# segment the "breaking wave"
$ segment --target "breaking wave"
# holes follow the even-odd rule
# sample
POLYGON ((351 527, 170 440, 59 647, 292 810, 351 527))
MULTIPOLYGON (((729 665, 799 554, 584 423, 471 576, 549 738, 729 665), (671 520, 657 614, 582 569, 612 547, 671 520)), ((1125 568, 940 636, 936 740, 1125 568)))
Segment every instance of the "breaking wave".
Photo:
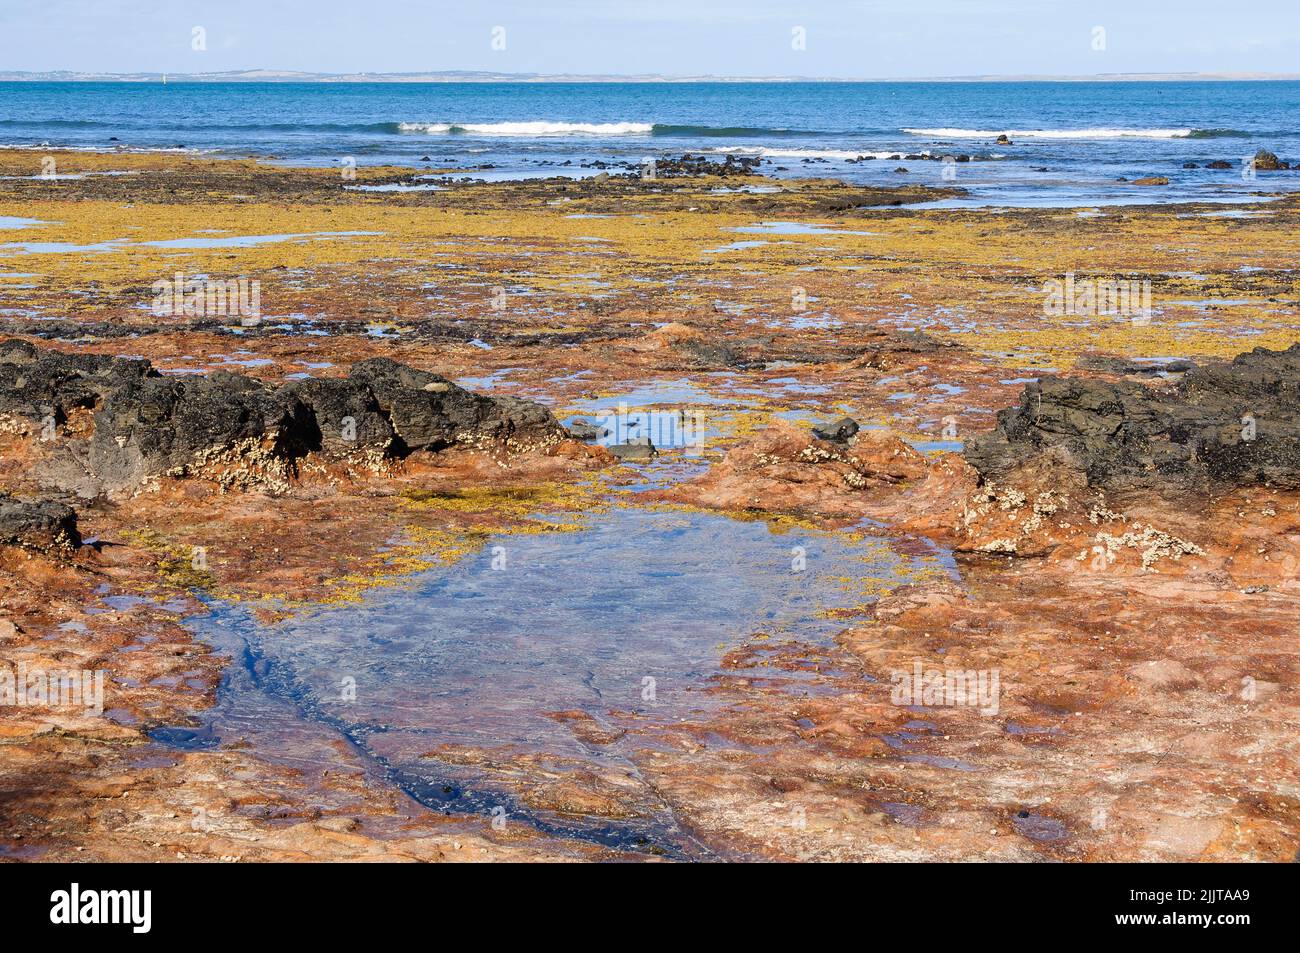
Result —
POLYGON ((1108 128, 1013 130, 981 130, 954 128, 905 128, 901 131, 914 135, 941 138, 991 139, 1003 134, 1013 139, 1088 139, 1092 140, 1111 139, 1170 139, 1195 137, 1197 133, 1204 131, 1191 128, 1155 128, 1133 129, 1108 128))
POLYGON ((395 128, 401 133, 490 135, 524 137, 535 136, 597 135, 605 136, 651 134, 654 128, 653 124, 630 122, 600 123, 578 123, 535 121, 521 122, 471 123, 435 123, 401 122, 395 128))

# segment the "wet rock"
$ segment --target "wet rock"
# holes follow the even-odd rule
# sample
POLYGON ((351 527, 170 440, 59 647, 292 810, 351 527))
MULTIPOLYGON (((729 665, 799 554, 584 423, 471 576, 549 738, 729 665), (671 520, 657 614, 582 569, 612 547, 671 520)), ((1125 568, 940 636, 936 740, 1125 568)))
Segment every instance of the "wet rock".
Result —
POLYGON ((18 545, 44 550, 52 548, 74 548, 80 545, 81 538, 77 528, 76 512, 68 505, 52 501, 23 501, 7 494, 0 494, 0 545, 18 545))
POLYGON ((683 342, 678 349, 690 358, 694 364, 712 367, 744 367, 750 364, 736 348, 726 343, 692 340, 683 342))
POLYGON ((1219 170, 1225 170, 1233 168, 1233 163, 1225 160, 1214 160, 1207 163, 1205 167, 1208 169, 1219 170))
POLYGON ((921 331, 903 331, 891 333, 888 337, 888 348, 897 353, 930 353, 948 347, 953 347, 951 343, 940 341, 921 331))
POLYGON ((1018 812, 1012 821, 1013 827, 1017 833, 1036 842, 1051 843, 1064 840, 1069 837, 1069 830, 1064 823, 1057 819, 1023 810, 1018 812))
POLYGON ((1001 134, 996 138, 995 143, 999 145, 1010 145, 1014 144, 1006 134, 1001 134))
POLYGON ((568 425, 566 429, 570 437, 577 440, 588 441, 598 440, 609 434, 608 429, 591 423, 585 420, 575 420, 568 425))
POLYGON ((843 417, 838 420, 815 427, 811 430, 815 436, 823 440, 845 443, 858 432, 860 428, 856 421, 848 417, 843 417))
POLYGON ((717 341, 701 330, 678 322, 671 322, 654 329, 629 345, 635 351, 674 351, 688 359, 692 365, 714 367, 734 367, 738 368, 752 366, 757 362, 748 358, 742 350, 760 343, 752 340, 725 342, 717 341))
POLYGON ((1275 171, 1283 169, 1287 166, 1280 161, 1276 154, 1267 149, 1260 148, 1253 159, 1253 167, 1258 171, 1275 171))
POLYGON ((648 461, 658 455, 658 451, 654 446, 649 437, 639 437, 630 439, 627 443, 612 445, 606 448, 621 461, 648 461))
POLYGON ((698 477, 667 490, 662 498, 722 510, 755 510, 843 515, 863 515, 870 492, 926 476, 928 468, 924 456, 887 431, 861 431, 845 443, 818 439, 811 432, 784 421, 775 421, 751 440, 729 451, 723 460, 698 477))
MULTIPOLYGON (((655 159, 655 173, 657 177, 670 178, 713 176, 723 177, 741 175, 756 175, 763 161, 761 157, 751 156, 728 155, 721 161, 715 161, 703 156, 692 155, 688 153, 676 158, 668 157, 655 159)), ((640 175, 639 171, 633 175, 640 175)))
POLYGON ((1171 387, 1156 388, 1129 381, 1109 383, 1073 378, 1048 378, 1025 387, 1020 407, 1000 411, 996 430, 968 441, 964 454, 984 478, 1000 477, 1035 463, 1083 473, 1089 485, 1115 489, 1141 487, 1207 490, 1215 486, 1263 485, 1282 488, 1300 488, 1300 344, 1283 351, 1256 349, 1227 364, 1191 369, 1171 387))

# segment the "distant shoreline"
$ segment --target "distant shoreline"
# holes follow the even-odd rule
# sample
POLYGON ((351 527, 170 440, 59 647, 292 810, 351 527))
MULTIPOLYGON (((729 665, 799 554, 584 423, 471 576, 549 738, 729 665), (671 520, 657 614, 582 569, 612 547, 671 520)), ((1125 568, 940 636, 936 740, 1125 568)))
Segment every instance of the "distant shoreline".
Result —
POLYGON ((610 84, 624 83, 663 84, 712 83, 724 84, 793 83, 1013 83, 1214 82, 1271 82, 1300 80, 1300 73, 1126 73, 1081 75, 997 75, 901 78, 851 78, 787 76, 718 76, 513 74, 467 71, 453 71, 418 73, 324 73, 266 70, 246 70, 210 73, 92 73, 73 71, 0 71, 0 82, 121 83, 296 83, 349 84, 372 83, 411 84, 429 83, 610 84))

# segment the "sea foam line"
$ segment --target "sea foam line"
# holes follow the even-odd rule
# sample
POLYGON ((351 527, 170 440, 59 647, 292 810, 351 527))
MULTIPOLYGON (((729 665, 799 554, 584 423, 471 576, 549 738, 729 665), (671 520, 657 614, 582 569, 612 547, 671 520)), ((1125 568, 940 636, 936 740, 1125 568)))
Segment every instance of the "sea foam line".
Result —
POLYGON ((576 123, 537 121, 520 122, 474 123, 429 123, 403 122, 398 125, 399 131, 408 133, 443 134, 459 133, 485 135, 516 136, 610 135, 650 134, 654 126, 649 123, 625 122, 601 123, 576 123))
MULTIPOLYGON (((776 158, 798 158, 855 159, 869 157, 877 159, 888 159, 894 156, 899 156, 908 150, 897 150, 883 151, 781 148, 733 145, 728 146, 710 147, 699 151, 710 153, 739 154, 776 158)), ((929 152, 925 151, 917 154, 929 156, 929 152)))
POLYGON ((1153 139, 1189 138, 1197 131, 1191 128, 1157 128, 1135 129, 1105 128, 1017 130, 979 130, 955 128, 905 128, 901 131, 914 135, 944 138, 995 138, 1002 134, 1014 139, 1115 139, 1130 138, 1153 139))

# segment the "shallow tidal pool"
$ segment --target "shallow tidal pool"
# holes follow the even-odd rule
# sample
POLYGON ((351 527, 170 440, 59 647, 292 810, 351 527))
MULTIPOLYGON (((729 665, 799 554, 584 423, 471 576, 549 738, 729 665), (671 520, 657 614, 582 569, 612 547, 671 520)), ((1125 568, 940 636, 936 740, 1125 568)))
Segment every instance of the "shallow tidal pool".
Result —
MULTIPOLYGON (((496 537, 454 565, 417 574, 396 587, 372 590, 357 603, 309 607, 276 624, 259 624, 245 608, 216 602, 208 615, 190 621, 202 638, 235 660, 223 679, 217 703, 198 728, 158 728, 154 740, 183 749, 247 744, 268 760, 299 764, 331 758, 321 734, 344 739, 383 782, 397 786, 427 807, 458 814, 505 814, 544 830, 625 848, 680 852, 687 840, 664 806, 652 804, 636 816, 613 820, 539 810, 524 803, 532 772, 611 771, 635 778, 636 749, 647 742, 636 732, 709 712, 724 653, 755 637, 825 646, 843 626, 823 611, 861 604, 864 578, 888 586, 912 574, 927 557, 902 555, 884 541, 794 528, 775 534, 767 523, 681 510, 616 506, 594 514, 579 531, 496 537), (554 714, 575 712, 615 740, 596 744, 554 714)), ((780 672, 798 688, 799 672, 780 672)))

